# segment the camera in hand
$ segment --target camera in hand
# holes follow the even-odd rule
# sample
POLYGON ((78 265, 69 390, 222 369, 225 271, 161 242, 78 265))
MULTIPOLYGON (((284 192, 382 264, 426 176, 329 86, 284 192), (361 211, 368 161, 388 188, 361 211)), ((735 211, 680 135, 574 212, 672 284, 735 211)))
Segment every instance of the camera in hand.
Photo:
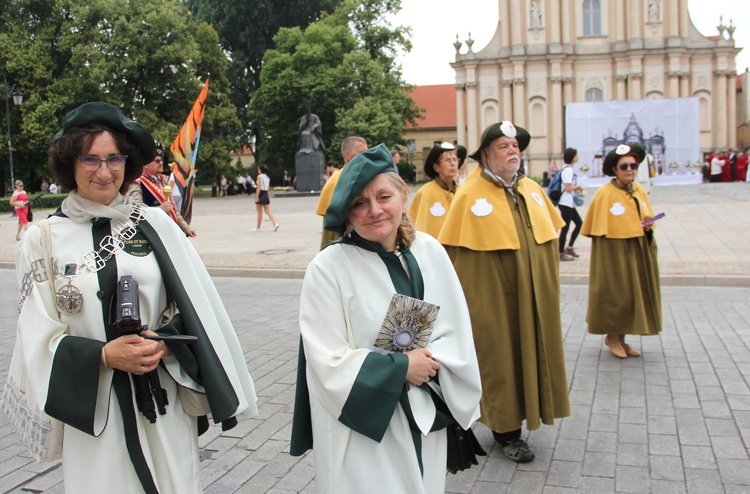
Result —
MULTIPOLYGON (((126 334, 139 334, 149 328, 141 324, 138 291, 138 284, 132 276, 126 275, 121 277, 117 285, 115 326, 126 334)), ((159 379, 158 370, 154 370, 143 375, 132 374, 133 380, 136 390, 136 400, 139 411, 152 423, 156 423, 156 408, 160 415, 165 415, 168 398, 166 390, 161 387, 159 379)))
POLYGON ((141 332, 148 328, 141 325, 138 294, 138 285, 131 275, 127 275, 121 277, 118 283, 117 296, 117 316, 114 322, 118 328, 127 334, 136 334, 141 332))

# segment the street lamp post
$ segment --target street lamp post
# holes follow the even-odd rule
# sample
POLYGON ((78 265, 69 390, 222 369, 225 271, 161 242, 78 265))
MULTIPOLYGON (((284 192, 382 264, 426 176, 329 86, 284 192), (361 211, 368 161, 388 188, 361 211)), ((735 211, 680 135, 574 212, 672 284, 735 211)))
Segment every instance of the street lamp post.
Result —
POLYGON ((17 87, 16 85, 10 86, 6 82, 0 86, 0 90, 4 93, 6 105, 6 116, 9 159, 10 168, 11 188, 15 188, 14 168, 12 150, 13 152, 12 143, 12 138, 10 122, 9 95, 10 97, 11 95, 15 106, 21 106, 23 99, 23 95, 17 87))

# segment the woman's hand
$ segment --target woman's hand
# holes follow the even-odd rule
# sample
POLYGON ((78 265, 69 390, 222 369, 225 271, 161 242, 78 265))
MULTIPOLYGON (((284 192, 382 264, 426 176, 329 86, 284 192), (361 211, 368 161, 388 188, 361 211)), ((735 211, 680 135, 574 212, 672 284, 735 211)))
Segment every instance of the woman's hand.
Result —
POLYGON ((139 375, 147 373, 156 369, 162 357, 165 353, 163 349, 167 347, 163 342, 144 339, 137 335, 124 335, 107 343, 104 347, 108 367, 139 375))
POLYGON ((173 207, 172 202, 169 200, 164 201, 166 202, 161 203, 159 207, 165 212, 168 213, 172 211, 173 207))
MULTIPOLYGON (((163 351, 163 357, 166 356, 171 356, 172 354, 171 350, 168 347, 164 341, 156 341, 156 342, 159 346, 159 350, 163 351)), ((159 336, 159 334, 151 330, 147 330, 140 333, 142 334, 152 336, 159 336)))
POLYGON ((405 353, 409 359, 409 364, 405 380, 410 383, 418 386, 428 381, 430 377, 435 376, 440 366, 440 364, 432 358, 430 351, 425 348, 418 348, 405 353))

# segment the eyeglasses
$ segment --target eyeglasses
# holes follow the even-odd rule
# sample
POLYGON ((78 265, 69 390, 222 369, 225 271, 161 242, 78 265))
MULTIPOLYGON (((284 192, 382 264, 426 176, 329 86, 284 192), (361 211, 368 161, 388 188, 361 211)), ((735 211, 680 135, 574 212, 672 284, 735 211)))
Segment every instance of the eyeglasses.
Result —
POLYGON ((617 165, 621 171, 625 171, 629 169, 633 170, 637 170, 638 166, 639 166, 638 163, 621 163, 617 165))
POLYGON ((458 163, 460 159, 456 158, 445 158, 438 161, 439 164, 448 163, 458 163))
POLYGON ((157 163, 163 164, 163 159, 161 158, 157 158, 153 160, 157 163))
POLYGON ((114 171, 118 171, 123 169, 128 157, 127 155, 114 155, 104 159, 102 159, 96 156, 82 156, 78 157, 79 162, 81 163, 86 171, 95 171, 99 169, 102 163, 106 163, 109 170, 114 171))

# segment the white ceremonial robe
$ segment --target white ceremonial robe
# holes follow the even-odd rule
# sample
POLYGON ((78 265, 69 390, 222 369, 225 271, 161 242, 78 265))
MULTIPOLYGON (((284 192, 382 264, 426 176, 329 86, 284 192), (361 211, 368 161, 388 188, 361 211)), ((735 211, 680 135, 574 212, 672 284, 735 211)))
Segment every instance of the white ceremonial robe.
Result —
MULTIPOLYGON (((141 322, 154 329, 167 303, 167 288, 172 294, 184 289, 205 332, 200 336, 215 355, 235 394, 236 408, 221 420, 235 418, 240 420, 257 415, 256 394, 237 337, 217 292, 197 252, 172 220, 160 210, 146 207, 146 219, 138 228, 149 226, 155 230, 173 262, 181 288, 165 285, 163 266, 158 263, 154 251, 141 252, 142 256, 130 255, 126 250, 116 255, 117 276, 132 275, 139 284, 141 322)), ((124 494, 144 492, 126 446, 123 415, 113 383, 113 370, 99 367, 97 357, 95 362, 80 362, 85 369, 98 368, 98 391, 89 394, 91 402, 56 403, 64 409, 60 414, 77 416, 79 429, 65 422, 63 445, 63 476, 66 492, 124 494), (90 422, 84 415, 89 408, 92 413, 90 422), (81 424, 91 432, 79 430, 81 424)), ((65 338, 78 337, 89 345, 107 341, 103 319, 102 304, 96 293, 100 289, 98 274, 84 270, 71 282, 84 296, 81 312, 70 316, 58 313, 48 281, 35 282, 22 306, 18 323, 18 334, 33 383, 29 392, 35 393, 38 402, 50 405, 51 381, 60 372, 64 381, 68 370, 55 365, 56 352, 65 338)), ((208 408, 188 414, 183 407, 187 387, 204 396, 206 389, 187 375, 174 356, 163 357, 164 368, 158 369, 161 385, 167 392, 169 402, 166 415, 158 415, 153 425, 138 411, 133 395, 138 441, 157 490, 162 493, 201 493, 197 419, 194 415, 206 415, 208 408)), ((53 260, 61 273, 67 263, 81 263, 82 256, 93 248, 92 224, 88 221, 78 223, 68 218, 54 216, 49 219, 53 260)), ((27 232, 16 253, 16 263, 20 286, 24 273, 38 273, 44 256, 41 247, 41 229, 34 225, 27 232)), ((61 274, 55 278, 54 290, 58 290, 69 282, 61 274)), ((205 381, 214 370, 200 366, 200 372, 205 381)), ((83 373, 75 364, 69 368, 71 375, 83 373)), ((134 239, 143 245, 142 236, 134 239)))
MULTIPOLYGON (((313 448, 320 493, 407 493, 411 494, 443 492, 445 487, 447 438, 445 430, 429 432, 436 410, 427 393, 409 384, 409 401, 415 419, 422 431, 421 453, 424 470, 421 474, 407 418, 400 404, 396 403, 395 410, 372 409, 372 414, 393 413, 380 442, 357 432, 339 420, 352 390, 363 377, 360 372, 378 334, 395 290, 386 266, 376 253, 351 245, 337 243, 321 251, 308 266, 301 293, 300 308, 300 327, 307 363, 307 384, 309 389, 312 420, 313 448)), ((419 232, 411 250, 419 265, 424 281, 424 301, 439 305, 440 309, 427 347, 440 365, 438 376, 444 399, 456 421, 466 430, 478 419, 481 387, 468 310, 460 284, 444 248, 430 235, 419 232)), ((354 419, 368 421, 367 416, 354 419)))

